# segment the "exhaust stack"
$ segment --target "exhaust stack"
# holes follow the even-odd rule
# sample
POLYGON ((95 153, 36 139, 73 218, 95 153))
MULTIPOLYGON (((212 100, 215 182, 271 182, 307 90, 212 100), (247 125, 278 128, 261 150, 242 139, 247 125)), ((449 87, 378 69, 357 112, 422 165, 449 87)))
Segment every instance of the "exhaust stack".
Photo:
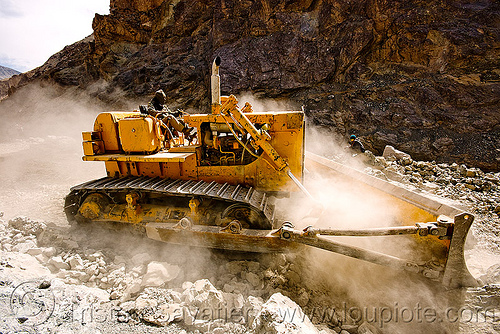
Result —
POLYGON ((211 83, 212 105, 212 111, 216 106, 221 104, 220 85, 219 67, 221 62, 221 57, 217 56, 214 61, 212 67, 211 83))

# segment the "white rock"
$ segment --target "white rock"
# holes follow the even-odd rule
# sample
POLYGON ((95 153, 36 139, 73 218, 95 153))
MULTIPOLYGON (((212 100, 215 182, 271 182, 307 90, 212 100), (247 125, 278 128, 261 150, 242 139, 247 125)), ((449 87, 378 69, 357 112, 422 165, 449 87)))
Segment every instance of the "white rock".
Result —
POLYGON ((87 273, 89 275, 97 275, 99 274, 98 265, 96 263, 92 263, 94 264, 90 264, 86 269, 85 267, 85 273, 87 273))
POLYGON ((134 267, 129 271, 139 274, 142 274, 144 272, 145 266, 143 265, 138 265, 134 267))
POLYGON ((48 262, 48 264, 49 264, 60 270, 61 269, 67 270, 71 268, 70 267, 69 264, 68 264, 62 260, 61 256, 54 256, 56 257, 52 257, 48 262))
POLYGON ((260 263, 255 261, 248 261, 247 263, 248 271, 255 273, 258 273, 260 270, 260 263))
POLYGON ((228 310, 233 310, 231 309, 240 310, 244 307, 245 303, 245 299, 242 294, 237 294, 222 292, 222 294, 224 302, 224 307, 228 310))
POLYGON ((75 270, 70 270, 69 272, 71 276, 72 277, 81 281, 84 282, 87 280, 88 280, 89 276, 85 273, 81 271, 75 270))
MULTIPOLYGON (((17 282, 16 284, 33 279, 38 279, 42 277, 47 278, 52 276, 50 270, 45 266, 39 263, 35 257, 24 253, 0 253, 1 257, 0 259, 3 264, 0 269, 0 277, 7 278, 13 282, 17 282)), ((4 309, 0 306, 0 314, 4 309)), ((0 324, 4 318, 0 316, 0 324)), ((2 301, 0 305, 4 305, 2 301)))
POLYGON ((404 152, 398 150, 391 146, 387 145, 384 149, 383 154, 382 156, 387 160, 389 161, 405 159, 405 160, 410 159, 412 159, 410 155, 404 152))
POLYGON ((182 298, 181 293, 173 290, 169 292, 171 293, 170 294, 172 298, 172 300, 176 303, 180 303, 182 302, 182 298))
POLYGON ((193 285, 193 283, 188 281, 184 282, 183 282, 181 286, 181 287, 183 290, 190 289, 193 285))
POLYGON ((226 283, 225 285, 224 283, 223 290, 228 293, 232 293, 236 288, 233 284, 230 284, 226 283))
POLYGON ((124 292, 124 295, 131 295, 136 293, 140 291, 141 289, 141 284, 139 281, 135 281, 128 285, 124 292))
POLYGON ((84 270, 83 261, 80 256, 81 255, 76 254, 76 255, 70 257, 67 262, 68 262, 71 267, 71 269, 76 270, 84 270))
POLYGON ((26 240, 26 241, 18 243, 18 244, 12 247, 12 251, 23 253, 25 253, 30 249, 34 248, 38 245, 35 244, 37 243, 32 240, 26 240))
POLYGON ((28 235, 30 234, 39 236, 46 228, 45 224, 40 222, 34 221, 26 217, 16 217, 11 220, 10 220, 8 224, 12 227, 18 230, 23 232, 24 235, 28 235))
POLYGON ((90 251, 93 251, 93 253, 89 254, 88 253, 87 258, 91 261, 97 261, 98 259, 103 257, 103 256, 102 252, 98 251, 91 250, 88 252, 90 253, 90 251))
POLYGON ((50 258, 51 257, 53 257, 57 252, 55 248, 53 247, 49 247, 47 248, 42 248, 42 251, 43 255, 44 255, 50 258))
POLYGON ((41 255, 42 253, 42 249, 35 247, 36 248, 31 248, 26 251, 27 254, 34 256, 41 255))
POLYGON ((135 308, 138 310, 142 310, 146 308, 155 308, 158 306, 158 302, 154 299, 148 298, 144 298, 143 296, 139 296, 136 300, 135 303, 135 308))
POLYGON ((246 266, 246 262, 244 261, 231 261, 226 264, 226 268, 228 272, 234 275, 236 275, 242 272, 242 271, 246 266))
POLYGON ((46 264, 49 259, 48 257, 43 254, 38 254, 40 255, 36 255, 35 258, 42 264, 46 264))
POLYGON ((98 263, 99 267, 105 267, 106 265, 106 263, 103 258, 99 258, 96 262, 98 263))
POLYGON ((178 266, 174 265, 164 262, 158 262, 154 261, 148 264, 147 269, 142 281, 142 286, 160 286, 167 282, 174 280, 180 274, 181 270, 178 266))
POLYGON ((246 280, 255 287, 259 287, 261 285, 261 281, 258 275, 252 272, 247 272, 245 276, 246 280))
POLYGON ((0 236, 0 244, 10 244, 11 240, 9 237, 5 236, 0 236))
POLYGON ((131 259, 131 262, 135 265, 140 265, 145 264, 151 262, 152 258, 150 254, 148 253, 142 253, 134 255, 131 259))
POLYGON ((263 332, 276 334, 305 333, 320 333, 297 304, 287 297, 284 296, 280 293, 276 293, 271 296, 267 302, 262 305, 262 308, 255 318, 251 326, 252 329, 259 333, 263 332))
POLYGON ((249 296, 246 301, 244 307, 244 313, 246 318, 245 320, 251 325, 261 310, 262 309, 263 301, 262 299, 257 297, 251 296, 249 296))
POLYGON ((206 279, 202 279, 195 282, 190 288, 186 289, 183 293, 183 300, 186 304, 194 306, 200 308, 204 308, 213 310, 217 309, 224 304, 224 300, 223 293, 215 288, 210 281, 206 279))

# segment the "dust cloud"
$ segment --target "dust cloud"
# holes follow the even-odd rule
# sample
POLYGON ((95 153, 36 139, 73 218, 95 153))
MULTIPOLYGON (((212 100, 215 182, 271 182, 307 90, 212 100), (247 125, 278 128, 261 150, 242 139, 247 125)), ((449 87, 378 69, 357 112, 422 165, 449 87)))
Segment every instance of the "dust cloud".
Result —
POLYGON ((97 164, 84 163, 81 158, 83 154, 81 131, 92 131, 94 118, 103 107, 91 101, 82 94, 74 98, 66 94, 61 96, 56 89, 49 87, 31 86, 19 91, 10 98, 0 103, 0 116, 2 120, 0 127, 0 185, 0 209, 9 218, 15 215, 27 215, 34 219, 48 220, 61 224, 66 224, 62 211, 63 201, 71 186, 94 178, 104 176, 104 167, 97 164))
POLYGON ((263 98, 258 98, 250 92, 244 92, 236 95, 238 102, 238 106, 242 108, 247 102, 250 103, 254 112, 282 111, 283 110, 300 110, 300 106, 298 106, 294 103, 292 103, 287 100, 282 100, 263 98))
MULTIPOLYGON (((309 289, 316 291, 316 300, 327 300, 317 304, 318 309, 326 305, 344 313, 344 320, 367 321, 380 324, 384 333, 403 333, 458 332, 457 324, 420 320, 416 319, 417 315, 415 309, 424 308, 434 311, 443 319, 443 311, 455 304, 456 294, 445 292, 438 283, 434 284, 406 272, 388 268, 319 249, 307 248, 300 259, 304 280, 309 289), (414 321, 394 320, 400 316, 401 308, 407 313, 409 308, 415 317, 414 321), (392 319, 384 324, 389 314, 392 319)), ((322 207, 322 211, 317 209, 300 193, 292 194, 291 198, 279 200, 277 204, 278 212, 285 212, 298 231, 310 225, 316 228, 345 229, 359 229, 383 227, 400 226, 401 222, 398 218, 405 213, 386 197, 357 184, 349 179, 318 173, 308 165, 306 161, 305 187, 322 207)), ((347 140, 341 136, 335 135, 320 128, 308 127, 306 138, 306 150, 332 159, 342 164, 358 170, 365 168, 365 155, 359 155, 350 149, 347 140)), ((420 257, 413 252, 414 242, 409 238, 402 236, 384 236, 380 237, 325 237, 330 240, 383 253, 418 262, 420 257)))

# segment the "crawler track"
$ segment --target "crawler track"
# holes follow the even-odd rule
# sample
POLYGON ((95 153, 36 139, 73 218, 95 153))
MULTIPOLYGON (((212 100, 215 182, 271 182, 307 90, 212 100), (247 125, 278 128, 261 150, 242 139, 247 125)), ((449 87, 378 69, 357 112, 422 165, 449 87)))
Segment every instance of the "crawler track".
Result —
MULTIPOLYGON (((73 187, 65 200, 65 212, 70 223, 84 221, 78 211, 85 198, 90 194, 97 193, 107 196, 110 200, 111 205, 126 205, 125 194, 132 192, 140 193, 139 204, 144 205, 151 204, 169 206, 189 210, 189 200, 195 198, 201 201, 204 212, 210 212, 213 217, 209 219, 204 218, 204 225, 215 225, 223 218, 232 216, 236 219, 246 220, 247 227, 257 229, 273 229, 274 206, 271 202, 271 198, 265 193, 250 187, 222 183, 189 180, 153 178, 142 176, 131 176, 120 178, 106 177, 81 184, 73 187), (244 209, 247 215, 241 214, 244 209)), ((147 219, 140 223, 159 222, 171 222, 182 218, 186 213, 172 210, 168 216, 157 217, 153 220, 147 219)))

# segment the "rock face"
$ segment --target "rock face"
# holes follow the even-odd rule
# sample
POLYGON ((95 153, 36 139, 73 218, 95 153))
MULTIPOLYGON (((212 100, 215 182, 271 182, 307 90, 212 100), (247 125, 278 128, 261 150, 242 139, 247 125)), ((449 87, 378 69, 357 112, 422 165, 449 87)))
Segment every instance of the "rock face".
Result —
POLYGON ((414 158, 441 162, 454 161, 489 170, 499 170, 500 124, 499 104, 500 94, 500 3, 490 0, 429 1, 413 0, 356 0, 347 2, 338 0, 264 1, 136 0, 111 0, 110 15, 96 15, 93 24, 94 34, 54 55, 41 67, 7 84, 0 85, 0 96, 34 79, 88 89, 93 96, 116 105, 121 101, 115 96, 142 98, 160 88, 166 91, 171 106, 208 112, 210 63, 218 54, 223 60, 221 71, 223 94, 251 92, 257 96, 291 101, 298 108, 303 105, 311 122, 329 128, 341 136, 357 133, 367 148, 380 155, 387 144, 409 153, 414 158))

